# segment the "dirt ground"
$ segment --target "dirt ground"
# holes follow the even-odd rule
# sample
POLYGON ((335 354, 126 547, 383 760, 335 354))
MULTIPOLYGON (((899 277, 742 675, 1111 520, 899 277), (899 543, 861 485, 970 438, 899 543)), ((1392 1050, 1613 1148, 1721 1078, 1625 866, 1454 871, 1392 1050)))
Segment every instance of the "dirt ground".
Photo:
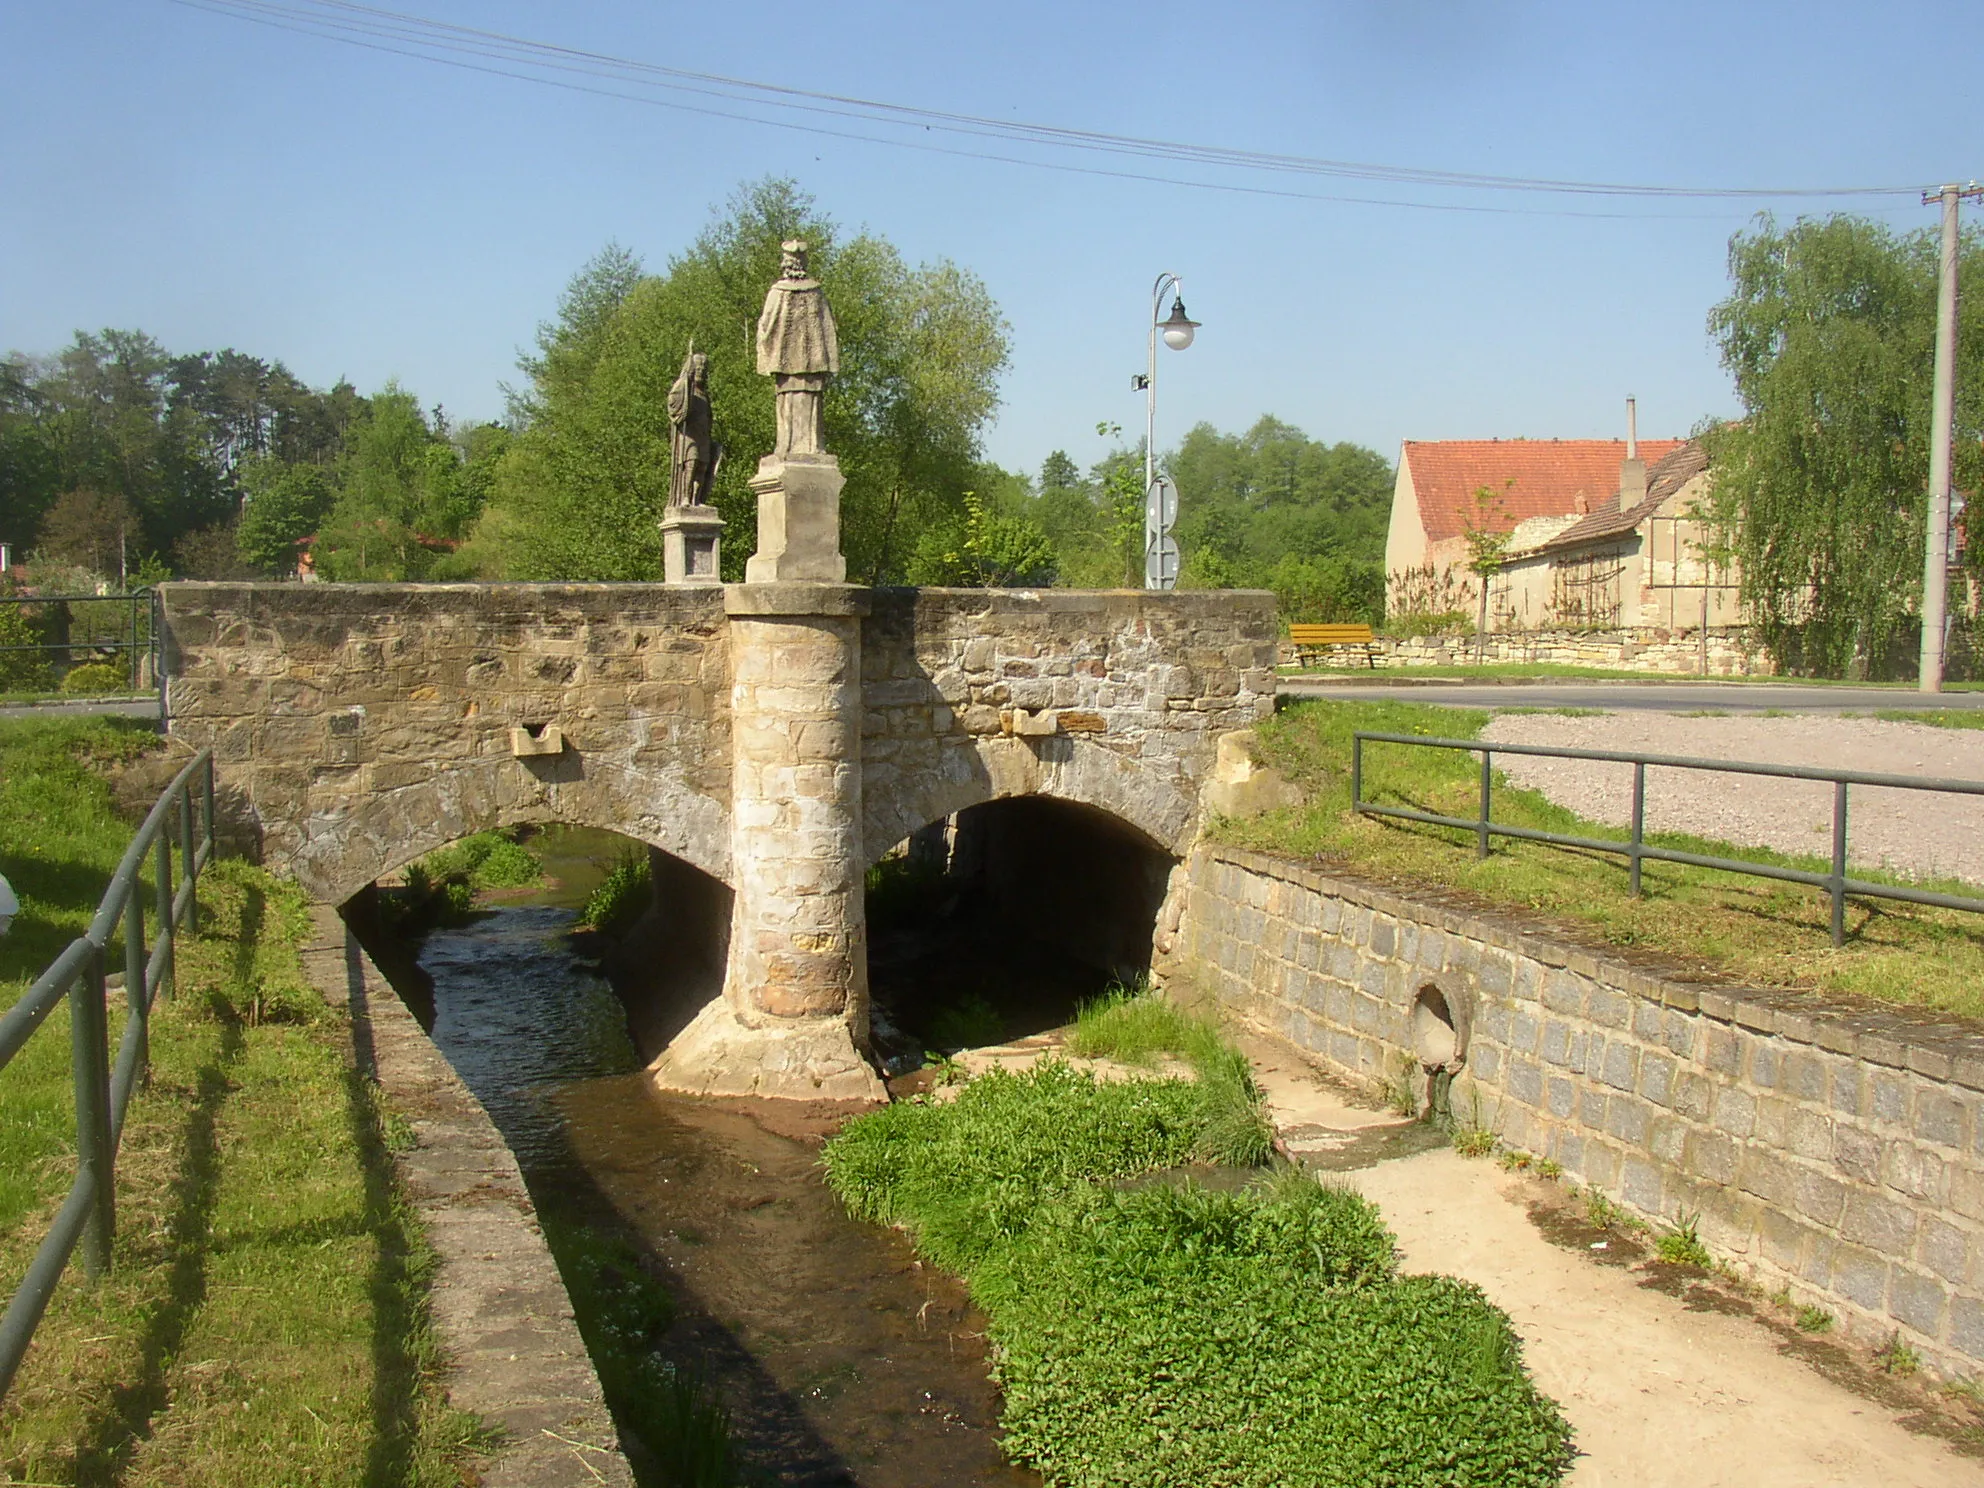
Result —
POLYGON ((1762 1303, 1751 1305, 1697 1273, 1648 1261, 1630 1242, 1611 1236, 1599 1252, 1555 1183, 1503 1171, 1489 1159, 1463 1159, 1448 1146, 1413 1151, 1401 1118, 1360 1107, 1264 1042, 1249 1047, 1283 1139, 1299 1159, 1334 1171, 1377 1204, 1399 1239, 1408 1270, 1442 1272, 1473 1281, 1510 1315, 1525 1341, 1526 1361, 1540 1387, 1558 1401, 1575 1428, 1580 1457, 1567 1482, 1573 1488, 1860 1488, 1957 1488, 1984 1484, 1984 1463, 1905 1423, 1934 1398, 1926 1388, 1890 1386, 1842 1349, 1805 1340, 1762 1303), (1885 1402, 1835 1381, 1863 1375, 1863 1389, 1887 1394, 1885 1402), (1377 1158, 1367 1166, 1342 1159, 1360 1150, 1377 1158))

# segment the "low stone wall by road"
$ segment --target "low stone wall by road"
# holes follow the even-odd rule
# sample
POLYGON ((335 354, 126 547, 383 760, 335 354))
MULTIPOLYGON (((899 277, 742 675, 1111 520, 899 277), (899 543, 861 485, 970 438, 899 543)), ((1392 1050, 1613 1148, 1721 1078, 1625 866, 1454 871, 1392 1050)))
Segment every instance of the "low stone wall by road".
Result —
POLYGON ((1504 920, 1375 888, 1292 861, 1224 847, 1200 847, 1191 858, 1176 973, 1205 983, 1241 1019, 1293 1042, 1327 1068, 1358 1080, 1425 1079, 1421 1060, 1462 1052, 1455 1111, 1478 1117, 1509 1146, 1539 1154, 1653 1223, 1699 1213, 1703 1242, 1762 1284, 1837 1314, 1848 1336, 1876 1345, 1897 1332, 1941 1374, 1984 1373, 1984 1034, 1916 1012, 1833 1005, 1813 996, 1687 983, 1504 920))
MULTIPOLYGON (((1702 675, 1702 650, 1700 628, 1633 628, 1599 631, 1567 630, 1489 634, 1486 643, 1486 660, 1491 663, 1546 664, 1613 668, 1662 675, 1702 675)), ((1415 637, 1378 636, 1379 666, 1461 665, 1475 662, 1477 654, 1472 631, 1462 634, 1415 637)), ((1707 675, 1721 677, 1768 675, 1774 671, 1769 655, 1747 630, 1712 627, 1707 640, 1707 675)), ((1343 661, 1355 660, 1350 653, 1341 653, 1343 661)))

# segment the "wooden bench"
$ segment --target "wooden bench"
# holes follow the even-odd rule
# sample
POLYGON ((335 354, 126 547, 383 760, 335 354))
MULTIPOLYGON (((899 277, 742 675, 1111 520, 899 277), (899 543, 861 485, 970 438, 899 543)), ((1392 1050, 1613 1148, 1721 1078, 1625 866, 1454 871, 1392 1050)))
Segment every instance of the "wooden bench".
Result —
POLYGON ((1307 666, 1314 664, 1314 658, 1320 653, 1339 648, 1361 648, 1370 667, 1375 669, 1378 650, 1371 626, 1360 623, 1331 623, 1327 624, 1291 624, 1290 640, 1296 651, 1298 665, 1307 666))

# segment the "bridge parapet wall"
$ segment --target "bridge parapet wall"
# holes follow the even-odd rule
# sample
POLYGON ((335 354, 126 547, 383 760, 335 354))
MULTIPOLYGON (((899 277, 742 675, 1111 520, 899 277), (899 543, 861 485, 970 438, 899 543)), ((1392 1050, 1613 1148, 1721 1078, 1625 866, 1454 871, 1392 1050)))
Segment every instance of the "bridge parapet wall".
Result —
POLYGON ((1276 629, 1272 595, 1248 591, 1183 592, 947 589, 876 590, 863 641, 863 747, 867 852, 871 860, 918 827, 967 806, 1006 796, 1041 793, 1105 809, 1134 825, 1168 851, 1183 852, 1196 825, 1198 789, 1212 768, 1217 734, 1257 723, 1274 709, 1276 629), (1016 733, 1018 711, 1051 733, 1016 733))
POLYGON ((525 819, 562 819, 612 828, 664 848, 721 877, 728 871, 729 671, 720 590, 652 585, 334 585, 190 583, 166 586, 172 733, 194 747, 213 744, 234 827, 321 897, 337 902, 385 871, 469 832, 525 819), (559 729, 570 747, 558 754, 518 759, 509 732, 517 726, 559 729))

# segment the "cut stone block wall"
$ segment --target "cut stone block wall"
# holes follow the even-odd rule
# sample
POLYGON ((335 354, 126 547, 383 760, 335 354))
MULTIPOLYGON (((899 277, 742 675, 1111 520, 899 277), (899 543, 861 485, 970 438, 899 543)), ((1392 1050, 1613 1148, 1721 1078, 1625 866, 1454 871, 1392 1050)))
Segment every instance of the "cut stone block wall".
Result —
MULTIPOLYGON (((1490 663, 1549 664, 1602 667, 1678 676, 1701 675, 1702 647, 1699 627, 1642 627, 1600 631, 1569 630, 1489 633, 1485 658, 1490 663)), ((1414 637, 1378 636, 1379 666, 1455 665, 1471 663, 1477 658, 1472 630, 1462 634, 1414 637)), ((1750 631, 1738 628, 1710 627, 1707 646, 1708 676, 1769 675, 1775 670, 1769 654, 1750 631)), ((1341 653, 1339 663, 1354 660, 1350 653, 1341 653)))
POLYGON ((1375 888, 1292 861, 1225 847, 1200 847, 1191 858, 1176 972, 1208 984, 1241 1019, 1295 1043, 1325 1067, 1358 1080, 1419 1077, 1412 1012, 1424 988, 1439 990, 1467 1041, 1455 1110, 1478 1117, 1508 1145, 1556 1160, 1570 1174, 1655 1224, 1698 1213, 1703 1242, 1764 1286, 1837 1314, 1847 1335, 1875 1345, 1897 1332, 1939 1373, 1969 1376, 1984 1370, 1984 1033, 1916 1011, 1833 1004, 1815 996, 1685 982, 1495 917, 1375 888))

